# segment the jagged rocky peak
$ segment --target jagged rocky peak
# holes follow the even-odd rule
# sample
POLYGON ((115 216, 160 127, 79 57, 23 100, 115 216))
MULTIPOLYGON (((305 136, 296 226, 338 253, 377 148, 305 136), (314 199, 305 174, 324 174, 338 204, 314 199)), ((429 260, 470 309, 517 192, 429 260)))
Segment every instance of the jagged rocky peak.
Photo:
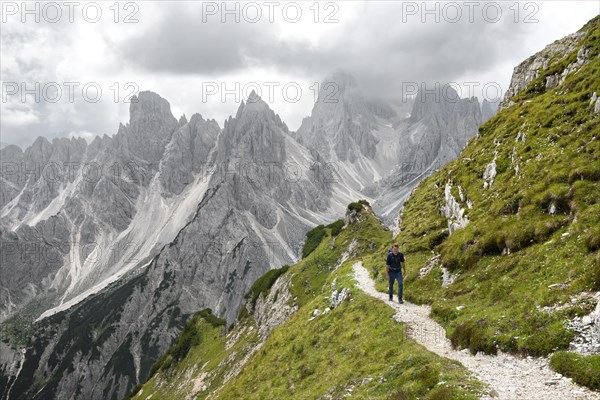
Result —
POLYGON ((186 124, 188 121, 185 114, 184 114, 180 117, 179 121, 179 125, 180 127, 186 124))
POLYGON ((465 108, 470 109, 480 116, 481 112, 479 102, 476 97, 466 98, 461 98, 455 89, 449 84, 439 85, 441 84, 429 85, 419 90, 414 101, 410 119, 411 122, 415 122, 426 116, 431 117, 443 117, 451 114, 458 109, 465 108))
POLYGON ((46 161, 49 157, 51 150, 52 146, 46 137, 39 136, 25 151, 26 156, 32 158, 36 159, 39 161, 46 161))
POLYGON ((130 107, 130 122, 125 126, 121 125, 118 132, 115 136, 116 141, 114 145, 118 148, 123 148, 138 157, 155 165, 161 158, 165 147, 174 131, 179 127, 179 123, 172 113, 169 102, 157 94, 149 91, 141 91, 137 96, 132 96, 130 107))
MULTIPOLYGON (((51 143, 46 137, 39 136, 22 154, 23 160, 29 168, 36 166, 42 168, 46 163, 53 162, 57 163, 57 166, 62 167, 64 162, 80 161, 87 146, 86 140, 82 138, 54 138, 51 143)), ((1 153, 4 157, 5 152, 1 153)), ((14 153, 19 155, 20 152, 14 153)))
POLYGON ((202 168, 209 162, 208 158, 211 151, 215 146, 217 137, 220 131, 220 127, 215 120, 205 120, 200 113, 194 113, 191 118, 174 133, 169 146, 161 162, 162 170, 160 177, 162 185, 166 190, 165 195, 178 194, 182 192, 183 188, 193 180, 196 174, 203 172, 207 168, 202 168))
MULTIPOLYGON (((276 123, 282 123, 278 115, 273 112, 268 105, 253 89, 246 101, 242 100, 238 108, 235 119, 239 120, 245 118, 245 119, 252 118, 273 118, 276 123)), ((227 120, 228 123, 231 120, 227 120)))
POLYGON ((172 115, 169 102, 156 93, 149 91, 142 91, 136 96, 132 97, 130 105, 130 124, 141 118, 153 118, 157 119, 161 118, 166 119, 174 119, 173 115, 172 115))
POLYGON ((356 80, 353 75, 346 71, 342 69, 335 69, 323 82, 335 82, 338 86, 341 93, 345 93, 347 89, 349 91, 353 89, 358 89, 358 85, 356 80))
POLYGON ((221 160, 226 160, 234 158, 238 158, 255 162, 270 161, 285 162, 285 136, 288 132, 287 126, 282 122, 280 117, 253 91, 246 100, 241 102, 235 118, 229 118, 225 123, 222 134, 219 138, 218 149, 218 155, 221 160))
POLYGON ((320 86, 318 98, 312 110, 310 117, 304 118, 301 125, 296 134, 296 139, 302 144, 317 152, 323 158, 330 159, 333 151, 338 160, 354 162, 361 154, 373 159, 376 151, 375 146, 379 142, 372 132, 376 127, 376 119, 375 114, 368 105, 356 81, 352 75, 342 70, 336 70, 325 79, 320 86))
POLYGON ((489 100, 484 98, 483 102, 481 104, 482 123, 485 122, 495 115, 498 110, 499 100, 489 100))
POLYGON ((347 117, 349 115, 361 115, 364 117, 370 117, 369 108, 364 96, 353 75, 343 70, 339 69, 333 72, 323 80, 319 88, 319 93, 317 101, 313 109, 313 115, 322 113, 321 116, 327 116, 339 119, 347 117))

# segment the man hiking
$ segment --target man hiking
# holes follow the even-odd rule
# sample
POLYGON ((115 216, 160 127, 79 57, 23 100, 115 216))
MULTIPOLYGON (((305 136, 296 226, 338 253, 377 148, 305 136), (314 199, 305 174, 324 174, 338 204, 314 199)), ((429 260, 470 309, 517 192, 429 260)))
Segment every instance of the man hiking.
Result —
POLYGON ((388 253, 386 263, 386 274, 389 284, 388 292, 390 301, 393 301, 393 291, 394 281, 398 280, 398 299, 400 304, 403 304, 403 280, 406 275, 405 259, 403 253, 398 251, 398 244, 394 243, 391 250, 388 253))

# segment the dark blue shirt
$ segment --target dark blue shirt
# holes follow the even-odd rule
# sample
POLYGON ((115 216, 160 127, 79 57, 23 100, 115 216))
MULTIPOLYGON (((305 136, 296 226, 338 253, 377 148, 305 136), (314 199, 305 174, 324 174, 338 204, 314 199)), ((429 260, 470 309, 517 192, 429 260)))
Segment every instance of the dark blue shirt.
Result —
POLYGON ((393 271, 397 271, 401 270, 401 263, 405 261, 403 253, 399 252, 398 253, 397 255, 394 255, 393 252, 388 253, 386 264, 390 267, 388 268, 393 271))

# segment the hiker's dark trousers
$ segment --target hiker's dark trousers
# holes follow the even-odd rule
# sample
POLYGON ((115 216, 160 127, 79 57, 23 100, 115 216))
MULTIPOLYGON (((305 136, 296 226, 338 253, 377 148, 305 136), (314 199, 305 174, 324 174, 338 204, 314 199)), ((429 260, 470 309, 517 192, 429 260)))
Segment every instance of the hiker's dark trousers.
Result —
POLYGON ((393 296, 393 292, 394 282, 396 279, 398 282, 398 295, 399 299, 402 299, 403 293, 403 279, 402 272, 400 271, 394 271, 390 270, 388 271, 389 277, 389 286, 388 291, 389 297, 391 300, 393 296))

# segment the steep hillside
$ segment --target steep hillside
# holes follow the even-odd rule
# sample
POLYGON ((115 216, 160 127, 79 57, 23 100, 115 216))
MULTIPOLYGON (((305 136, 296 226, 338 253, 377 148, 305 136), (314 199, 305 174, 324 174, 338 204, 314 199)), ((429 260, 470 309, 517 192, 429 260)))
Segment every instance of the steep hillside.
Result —
MULTIPOLYGON (((459 157, 422 182, 407 203, 401 216, 402 224, 398 240, 407 254, 409 273, 405 294, 410 301, 432 304, 432 315, 446 328, 454 345, 493 354, 500 351, 540 356, 567 349, 586 354, 598 354, 600 350, 600 308, 598 304, 600 284, 600 112, 600 17, 595 17, 576 34, 554 43, 516 68, 512 86, 500 112, 484 124, 459 157)), ((589 365, 597 369, 587 381, 567 367, 560 369, 591 387, 600 387, 598 358, 590 357, 589 365)), ((379 278, 380 289, 385 290, 380 268, 372 273, 379 278)))
MULTIPOLYGON (((341 221, 326 227, 318 227, 309 233, 308 244, 313 237, 318 246, 309 246, 310 254, 293 266, 271 271, 257 281, 246 297, 245 305, 231 330, 225 334, 224 329, 213 316, 211 322, 201 317, 193 318, 176 343, 154 367, 152 377, 131 395, 132 399, 277 398, 338 398, 349 396, 360 398, 428 398, 432 399, 477 398, 486 388, 474 380, 460 364, 434 355, 408 337, 405 326, 392 319, 393 311, 380 301, 371 298, 355 287, 351 265, 358 259, 373 267, 389 245, 391 234, 376 218, 368 206, 359 212, 350 212, 343 230, 341 221)), ((204 317, 212 318, 204 310, 204 317)))

